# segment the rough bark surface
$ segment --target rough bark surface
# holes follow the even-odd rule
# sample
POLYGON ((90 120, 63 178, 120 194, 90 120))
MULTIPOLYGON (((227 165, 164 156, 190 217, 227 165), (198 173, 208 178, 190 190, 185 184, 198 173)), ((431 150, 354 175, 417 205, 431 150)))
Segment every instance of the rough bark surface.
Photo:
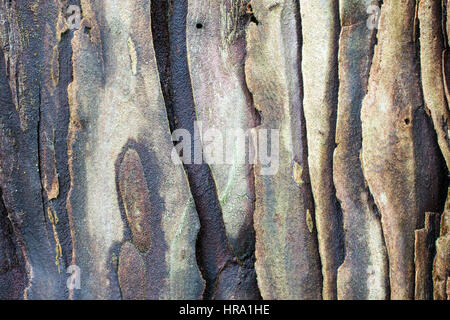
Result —
POLYGON ((415 231, 415 258, 414 262, 415 266, 415 293, 414 300, 431 300, 433 295, 432 270, 433 257, 435 253, 435 242, 438 235, 439 227, 439 214, 427 212, 425 218, 425 224, 424 228, 415 231))
POLYGON ((382 217, 382 225, 389 257, 391 299, 412 299, 414 295, 414 230, 423 224, 425 211, 437 211, 439 204, 439 180, 444 178, 435 141, 434 132, 424 108, 423 98, 421 93, 418 43, 416 37, 416 1, 384 1, 381 10, 378 38, 370 74, 368 92, 364 99, 361 117, 363 138, 362 143, 362 159, 364 174, 382 217))
POLYGON ((261 128, 280 128, 279 163, 280 167, 275 175, 261 175, 262 167, 260 163, 255 166, 255 186, 256 200, 255 217, 256 243, 256 269, 262 297, 266 299, 321 299, 321 283, 320 262, 317 248, 316 229, 313 221, 314 209, 307 170, 308 166, 304 139, 293 139, 304 136, 304 123, 302 117, 302 111, 299 70, 300 70, 299 51, 299 26, 295 17, 298 16, 298 6, 294 0, 274 1, 255 2, 252 6, 253 13, 258 23, 251 23, 248 30, 247 43, 246 77, 249 88, 253 95, 255 107, 261 114, 261 128))
POLYGON ((338 42, 340 29, 339 16, 339 2, 335 0, 325 1, 304 1, 300 2, 303 38, 302 61, 302 69, 304 89, 304 106, 306 123, 308 147, 308 157, 318 233, 319 247, 324 278, 323 283, 323 293, 324 299, 337 299, 337 270, 343 261, 344 251, 343 244, 342 215, 340 207, 336 197, 333 179, 333 152, 335 148, 336 121, 339 80, 338 79, 338 42))
POLYGON ((433 265, 433 296, 435 300, 450 300, 449 290, 450 291, 449 283, 450 273, 450 232, 449 234, 450 226, 450 189, 449 191, 449 196, 444 211, 441 216, 440 227, 440 236, 436 242, 436 254, 433 265))
POLYGON ((418 3, 418 16, 420 23, 420 45, 421 75, 425 106, 427 112, 431 114, 438 140, 439 145, 448 167, 450 166, 450 142, 448 134, 448 128, 449 110, 445 96, 444 86, 443 65, 443 57, 444 41, 442 23, 441 3, 439 1, 427 0, 423 0, 418 3))
POLYGON ((378 210, 366 185, 360 159, 360 152, 362 139, 361 118, 361 111, 362 101, 367 91, 367 87, 376 36, 376 29, 371 30, 366 27, 366 9, 373 1, 361 1, 355 8, 355 1, 349 0, 340 2, 341 33, 339 43, 339 93, 336 132, 336 147, 334 151, 333 166, 333 174, 337 197, 341 204, 344 220, 343 220, 345 239, 345 260, 338 270, 337 285, 339 299, 386 299, 388 295, 388 263, 382 228, 378 210))
POLYGON ((448 125, 450 93, 450 0, 95 0, 0 0, 0 299, 390 299, 445 300, 450 298, 449 214, 448 171, 450 151, 448 125))

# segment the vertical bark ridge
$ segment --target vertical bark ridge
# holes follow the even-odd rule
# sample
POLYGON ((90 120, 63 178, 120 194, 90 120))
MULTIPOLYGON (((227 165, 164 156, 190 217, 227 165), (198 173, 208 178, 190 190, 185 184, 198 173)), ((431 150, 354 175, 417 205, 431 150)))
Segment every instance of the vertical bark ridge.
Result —
POLYGON ((342 264, 344 257, 344 246, 342 222, 342 213, 336 195, 333 179, 333 154, 335 147, 335 137, 339 82, 338 75, 338 48, 340 27, 339 16, 339 2, 334 0, 322 1, 310 1, 304 0, 300 4, 303 26, 303 56, 302 63, 304 90, 304 105, 308 143, 308 157, 315 208, 318 233, 319 249, 322 265, 322 271, 324 279, 323 294, 324 299, 337 299, 337 269, 342 264))
POLYGON ((379 214, 364 179, 360 158, 360 153, 362 138, 360 113, 363 99, 366 93, 376 36, 376 28, 370 30, 367 25, 367 8, 371 5, 376 5, 371 1, 356 2, 352 0, 340 0, 341 33, 339 43, 339 95, 337 112, 336 147, 334 152, 333 171, 337 197, 341 203, 344 219, 344 225, 346 257, 343 264, 339 267, 337 280, 338 294, 338 299, 386 299, 388 295, 388 272, 387 257, 379 214))
POLYGON ((437 1, 423 0, 419 2, 418 16, 420 23, 420 50, 421 72, 422 87, 424 96, 425 107, 431 115, 440 148, 448 167, 450 163, 450 141, 448 135, 448 128, 449 108, 445 97, 442 59, 444 47, 444 37, 442 31, 442 9, 441 4, 437 1))
MULTIPOLYGON (((200 220, 201 227, 197 242, 197 260, 206 284, 203 299, 223 298, 238 299, 259 298, 259 293, 252 273, 253 257, 249 257, 244 261, 238 261, 232 250, 227 237, 220 204, 216 189, 216 185, 209 166, 202 160, 198 162, 184 165, 189 181, 190 188, 200 220)), ((154 24, 153 28, 158 32, 155 45, 160 74, 160 79, 163 86, 168 116, 171 121, 171 130, 186 129, 191 135, 191 150, 201 150, 201 145, 194 124, 196 117, 196 109, 192 89, 190 71, 187 54, 186 39, 188 4, 186 0, 173 0, 167 8, 168 12, 163 14, 167 16, 167 26, 154 24)), ((162 9, 156 9, 155 13, 162 9)))
POLYGON ((425 217, 425 226, 421 229, 415 230, 415 249, 414 253, 415 277, 415 291, 414 300, 432 300, 433 296, 433 288, 432 273, 433 259, 435 255, 435 244, 436 240, 439 235, 439 221, 440 215, 437 213, 426 212, 425 217))
MULTIPOLYGON (((264 299, 321 299, 322 277, 320 270, 320 260, 317 247, 316 230, 313 220, 314 214, 314 204, 306 170, 308 161, 304 157, 305 152, 302 117, 300 66, 299 22, 299 8, 295 1, 255 1, 251 3, 255 21, 249 25, 247 33, 247 56, 245 66, 247 85, 253 95, 255 106, 261 116, 261 124, 255 129, 279 129, 279 151, 274 147, 272 139, 271 152, 278 156, 277 171, 268 174, 260 161, 255 166, 255 183, 256 203, 254 219, 256 235, 256 266, 258 284, 264 299)), ((258 142, 262 138, 259 133, 258 142)))

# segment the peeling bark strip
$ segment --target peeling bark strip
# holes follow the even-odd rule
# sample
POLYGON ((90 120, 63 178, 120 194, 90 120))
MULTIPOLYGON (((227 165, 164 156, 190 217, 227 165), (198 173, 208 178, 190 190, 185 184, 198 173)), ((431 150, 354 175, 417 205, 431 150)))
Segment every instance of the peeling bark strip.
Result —
POLYGON ((195 260, 195 243, 199 226, 195 210, 192 206, 190 194, 182 167, 175 167, 170 158, 172 146, 167 118, 160 87, 150 31, 150 0, 132 1, 82 1, 83 17, 81 29, 76 31, 72 42, 74 79, 69 87, 70 107, 69 148, 71 180, 71 188, 68 202, 72 221, 72 232, 74 240, 73 263, 80 265, 84 283, 80 290, 73 293, 72 298, 119 299, 121 290, 124 298, 143 297, 165 299, 196 299, 201 296, 203 285, 195 260), (132 232, 134 244, 142 251, 149 251, 144 257, 148 263, 139 262, 138 255, 123 245, 120 254, 117 247, 128 239, 118 200, 122 202, 132 232), (131 268, 128 264, 133 264, 132 270, 140 274, 146 274, 151 281, 146 282, 145 277, 125 281, 120 270, 131 268), (120 169, 115 167, 123 148, 131 140, 135 141, 135 149, 143 149, 139 154, 132 150, 128 151, 119 163, 120 169), (119 256, 119 279, 114 268, 113 255, 119 256), (146 292, 130 292, 130 285, 140 288, 146 292), (162 234, 157 237, 152 234, 158 231, 162 234), (117 173, 119 189, 115 183, 117 173))
POLYGON ((387 256, 378 211, 366 186, 361 166, 360 153, 362 136, 360 115, 362 102, 367 90, 367 86, 375 41, 376 30, 370 31, 366 24, 367 17, 366 10, 374 2, 370 0, 358 2, 356 6, 353 0, 340 0, 340 8, 341 32, 339 43, 339 97, 337 115, 336 142, 337 146, 334 152, 333 174, 337 197, 341 203, 344 219, 345 241, 345 250, 346 254, 344 262, 339 268, 337 281, 338 299, 388 299, 388 271, 387 256))
POLYGON ((382 5, 377 44, 371 70, 367 95, 364 100, 361 117, 363 138, 362 159, 364 174, 382 217, 382 224, 389 257, 391 299, 412 299, 414 295, 414 230, 423 226, 424 212, 439 210, 439 185, 443 178, 439 156, 429 119, 424 110, 419 79, 418 52, 414 37, 414 22, 416 1, 412 0, 405 1, 385 0, 382 5))
POLYGON ((253 95, 255 106, 261 114, 261 128, 271 128, 280 130, 279 169, 275 175, 261 175, 261 164, 255 166, 255 183, 256 205, 255 213, 256 249, 256 267, 258 283, 263 299, 321 299, 322 282, 315 230, 309 227, 307 214, 315 212, 309 182, 307 159, 305 155, 305 137, 302 115, 301 95, 299 74, 300 66, 299 51, 299 8, 295 0, 284 1, 258 1, 252 2, 253 13, 259 23, 250 23, 247 35, 247 58, 245 68, 248 86, 253 95), (304 169, 295 171, 299 166, 304 169))
POLYGON ((439 214, 427 212, 425 215, 425 224, 424 228, 415 231, 415 256, 414 260, 415 266, 415 300, 432 300, 433 294, 432 269, 433 261, 433 257, 435 253, 435 242, 439 232, 439 214))
POLYGON ((423 0, 419 1, 419 8, 418 12, 420 23, 420 41, 421 75, 425 106, 431 114, 438 139, 439 145, 448 167, 450 167, 450 142, 448 134, 449 130, 448 124, 449 114, 449 110, 447 102, 445 98, 444 83, 444 77, 442 63, 442 57, 444 45, 444 38, 442 33, 441 14, 441 2, 434 0, 423 0))
POLYGON ((337 299, 337 269, 343 261, 343 237, 341 215, 340 209, 336 198, 333 180, 333 153, 335 146, 336 113, 339 82, 337 73, 338 67, 339 8, 337 0, 326 0, 318 1, 302 0, 300 3, 303 39, 302 62, 304 90, 304 105, 308 142, 308 159, 310 170, 312 189, 314 198, 320 255, 324 280, 323 285, 323 299, 337 299))
POLYGON ((440 227, 440 236, 436 242, 436 254, 433 265, 433 298, 436 300, 450 300, 450 250, 450 187, 449 189, 447 200, 444 211, 441 216, 440 227))

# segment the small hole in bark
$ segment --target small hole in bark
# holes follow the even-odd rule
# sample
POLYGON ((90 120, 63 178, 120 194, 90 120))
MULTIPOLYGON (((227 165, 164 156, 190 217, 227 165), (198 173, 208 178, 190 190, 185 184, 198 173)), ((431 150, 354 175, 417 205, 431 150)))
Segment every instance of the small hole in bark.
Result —
POLYGON ((90 34, 91 28, 86 26, 84 29, 84 33, 89 35, 90 34))
POLYGON ((407 117, 404 121, 406 125, 409 125, 410 123, 410 119, 408 118, 407 117))
POLYGON ((202 29, 203 28, 203 24, 201 23, 197 23, 196 26, 197 29, 202 29))
POLYGON ((259 23, 259 22, 254 15, 251 15, 250 21, 256 24, 257 26, 259 23))

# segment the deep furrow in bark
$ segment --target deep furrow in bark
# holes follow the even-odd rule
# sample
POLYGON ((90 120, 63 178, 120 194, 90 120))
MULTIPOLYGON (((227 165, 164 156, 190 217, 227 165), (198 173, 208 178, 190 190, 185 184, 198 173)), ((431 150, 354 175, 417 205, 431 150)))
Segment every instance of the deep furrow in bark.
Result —
POLYGON ((72 249, 72 240, 66 202, 70 183, 67 148, 67 142, 69 119, 68 85, 72 80, 72 50, 71 41, 73 33, 64 22, 68 5, 80 5, 79 0, 73 1, 58 1, 52 11, 51 21, 46 26, 47 31, 44 39, 45 47, 43 64, 46 71, 43 81, 44 85, 41 91, 42 101, 41 105, 42 121, 40 136, 41 142, 41 166, 43 170, 43 188, 47 206, 44 214, 49 217, 48 223, 55 239, 55 249, 56 261, 63 276, 70 276, 65 272, 71 263, 72 249), (58 256, 58 249, 62 249, 58 256))

